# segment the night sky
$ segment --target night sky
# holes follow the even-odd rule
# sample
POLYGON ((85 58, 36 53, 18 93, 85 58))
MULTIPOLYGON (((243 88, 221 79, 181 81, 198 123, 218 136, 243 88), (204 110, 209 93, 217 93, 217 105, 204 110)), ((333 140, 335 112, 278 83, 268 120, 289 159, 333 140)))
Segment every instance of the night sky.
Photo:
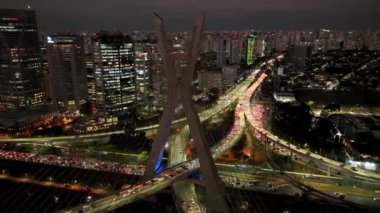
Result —
POLYGON ((29 4, 36 12, 40 31, 87 31, 110 30, 114 29, 123 31, 140 30, 153 30, 153 12, 159 13, 165 20, 171 30, 189 30, 194 16, 203 11, 207 11, 206 30, 238 30, 254 28, 260 30, 311 30, 325 28, 340 30, 371 29, 380 29, 380 0, 0 0, 0 7, 13 8, 26 8, 29 4))

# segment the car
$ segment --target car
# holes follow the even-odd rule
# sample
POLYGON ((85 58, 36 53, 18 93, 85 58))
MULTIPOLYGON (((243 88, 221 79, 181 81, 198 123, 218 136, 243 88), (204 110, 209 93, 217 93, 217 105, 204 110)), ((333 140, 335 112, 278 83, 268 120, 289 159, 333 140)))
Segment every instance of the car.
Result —
POLYGON ((249 185, 252 186, 259 184, 258 183, 258 181, 255 182, 251 181, 250 180, 249 185))
POLYGON ((194 199, 192 199, 190 200, 191 204, 195 204, 195 203, 194 199))
POLYGON ((341 193, 338 193, 337 197, 340 199, 344 199, 345 198, 345 194, 341 193))
POLYGON ((92 209, 92 206, 90 205, 85 205, 81 208, 83 209, 81 210, 92 209))
POLYGON ((197 213, 201 213, 201 211, 199 207, 195 207, 195 212, 197 213))
POLYGON ((166 178, 162 177, 157 177, 152 180, 155 180, 159 182, 164 180, 166 178))

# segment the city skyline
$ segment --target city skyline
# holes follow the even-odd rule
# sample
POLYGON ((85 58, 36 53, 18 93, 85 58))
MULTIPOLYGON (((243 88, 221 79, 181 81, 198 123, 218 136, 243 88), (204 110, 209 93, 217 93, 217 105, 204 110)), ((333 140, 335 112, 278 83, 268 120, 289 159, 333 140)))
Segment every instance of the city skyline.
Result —
POLYGON ((199 2, 188 2, 181 0, 168 0, 156 2, 151 2, 146 0, 138 1, 121 1, 115 0, 105 3, 97 0, 93 1, 48 1, 44 0, 40 1, 5 0, 0 6, 6 8, 22 8, 27 9, 29 4, 36 13, 40 32, 51 31, 84 31, 117 30, 125 31, 140 30, 153 31, 153 12, 159 12, 168 22, 168 29, 182 31, 190 24, 193 16, 207 10, 208 21, 206 23, 205 30, 242 30, 246 29, 271 30, 313 30, 323 28, 327 28, 335 30, 354 30, 379 29, 380 25, 377 21, 380 17, 378 10, 380 2, 373 0, 355 1, 357 0, 312 1, 290 0, 281 1, 273 0, 263 2, 255 0, 251 1, 242 0, 234 1, 225 1, 221 4, 214 0, 210 0, 199 2))
POLYGON ((209 27, 204 34, 205 13, 198 12, 212 7, 216 0, 206 0, 202 3, 170 0, 147 6, 146 0, 131 3, 112 0, 102 5, 97 1, 75 1, 39 0, 40 4, 15 0, 13 5, 29 3, 25 9, 0 8, 0 207, 3 212, 19 212, 30 209, 36 212, 181 212, 191 213, 212 212, 309 212, 316 208, 321 212, 380 212, 380 30, 305 29, 305 23, 322 23, 324 19, 331 20, 332 25, 345 19, 355 19, 361 14, 360 24, 365 28, 365 18, 376 20, 375 10, 351 0, 335 0, 333 4, 326 1, 272 0, 262 3, 252 0, 221 1, 208 13, 209 27), (268 23, 277 19, 285 28, 287 23, 302 26, 302 30, 260 30, 256 27, 228 31, 227 26, 236 28, 253 23, 268 23), (156 28, 131 32, 127 27, 146 26, 148 18, 156 28), (214 22, 223 27, 223 31, 212 30, 214 22), (277 15, 266 20, 268 10, 277 15), (150 20, 152 10, 162 15, 154 14, 156 20, 150 20), (326 16, 325 13, 335 13, 336 19, 326 16), (124 27, 109 30, 110 24, 124 27), (191 33, 190 22, 196 17, 191 33), (283 19, 281 14, 295 14, 283 19), (313 17, 313 13, 319 13, 320 18, 313 17))

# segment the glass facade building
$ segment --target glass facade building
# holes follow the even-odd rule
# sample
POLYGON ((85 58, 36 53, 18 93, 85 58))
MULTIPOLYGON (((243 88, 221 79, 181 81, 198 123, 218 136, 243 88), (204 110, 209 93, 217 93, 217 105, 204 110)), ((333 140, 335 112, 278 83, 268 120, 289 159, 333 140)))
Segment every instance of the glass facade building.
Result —
POLYGON ((38 109, 44 106, 45 100, 45 92, 43 86, 43 76, 41 64, 41 53, 38 34, 35 12, 31 10, 5 9, 0 9, 0 111, 7 112, 11 111, 16 112, 22 110, 29 110, 38 109))
POLYGON ((62 109, 74 112, 75 111, 80 109, 80 105, 85 103, 88 98, 85 59, 83 44, 83 39, 81 36, 73 35, 52 35, 46 37, 49 72, 49 84, 51 97, 55 105, 62 109))
POLYGON ((99 33, 94 40, 94 70, 96 93, 96 101, 97 113, 100 121, 111 123, 117 122, 118 118, 127 114, 135 107, 136 99, 136 85, 135 87, 136 75, 134 67, 133 69, 134 53, 133 41, 131 37, 120 34, 99 33))

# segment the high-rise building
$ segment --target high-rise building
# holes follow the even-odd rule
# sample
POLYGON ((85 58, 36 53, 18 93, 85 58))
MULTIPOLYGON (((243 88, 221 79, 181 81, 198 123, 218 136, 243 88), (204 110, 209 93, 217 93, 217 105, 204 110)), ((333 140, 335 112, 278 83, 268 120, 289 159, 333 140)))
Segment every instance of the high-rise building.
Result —
POLYGON ((96 105, 96 89, 95 82, 94 61, 94 57, 93 53, 86 53, 85 56, 85 62, 87 77, 87 84, 88 98, 90 105, 92 114, 96 114, 97 110, 96 105))
POLYGON ((266 44, 265 40, 265 36, 261 34, 262 35, 257 36, 257 39, 255 43, 256 43, 255 46, 255 56, 260 57, 261 57, 265 56, 266 44))
POLYGON ((98 34, 94 40, 94 63, 96 95, 96 104, 98 117, 100 122, 115 123, 117 122, 119 117, 123 116, 129 113, 135 106, 136 99, 135 84, 136 73, 133 67, 133 42, 131 37, 116 33, 112 34, 103 32, 98 34))
POLYGON ((217 41, 217 67, 221 68, 226 65, 229 64, 229 57, 230 47, 229 49, 230 43, 230 38, 226 35, 220 35, 217 41))
POLYGON ((46 37, 46 41, 49 72, 49 82, 50 94, 54 105, 61 109, 74 112, 80 109, 80 105, 84 104, 88 100, 87 79, 87 75, 86 71, 83 38, 78 35, 62 34, 60 35, 51 35, 46 37))
POLYGON ((356 50, 361 49, 364 47, 365 43, 364 43, 365 41, 363 33, 358 31, 350 31, 345 34, 345 38, 344 43, 345 49, 350 50, 356 50))
POLYGON ((163 107, 167 100, 166 96, 167 92, 167 88, 166 81, 163 74, 164 69, 163 58, 162 53, 155 52, 152 56, 153 68, 152 78, 153 90, 153 96, 154 100, 153 101, 153 105, 160 108, 163 107))
POLYGON ((85 56, 84 57, 87 76, 87 83, 88 99, 90 107, 90 110, 93 115, 96 114, 97 110, 96 105, 96 91, 95 82, 94 61, 94 55, 93 40, 94 36, 95 35, 86 33, 81 35, 84 41, 84 52, 85 56))
POLYGON ((254 49, 255 45, 256 37, 257 36, 249 35, 246 40, 246 57, 245 61, 247 65, 249 65, 253 64, 254 60, 254 49))
POLYGON ((241 61, 242 43, 241 39, 233 39, 231 40, 230 51, 230 56, 229 60, 230 64, 240 64, 241 61))
POLYGON ((309 59, 310 59, 312 51, 312 46, 307 42, 301 42, 300 44, 289 48, 289 56, 294 65, 298 67, 303 67, 307 65, 309 59))
POLYGON ((278 33, 275 41, 276 49, 276 51, 280 52, 284 51, 288 48, 289 40, 289 35, 286 33, 278 33))
POLYGON ((134 66, 136 73, 136 96, 138 105, 142 106, 146 106, 150 104, 150 98, 152 87, 152 59, 151 61, 153 47, 152 41, 146 40, 139 40, 135 42, 134 55, 134 66))
POLYGON ((232 86, 235 82, 237 79, 237 71, 239 68, 239 66, 237 65, 232 65, 230 66, 226 66, 222 68, 222 82, 223 90, 225 90, 232 86))
POLYGON ((217 47, 217 41, 214 34, 209 33, 205 33, 204 38, 202 43, 202 47, 201 52, 208 52, 212 51, 216 52, 218 48, 217 47))
POLYGON ((8 112, 12 111, 16 112, 22 110, 31 110, 43 107, 46 99, 43 84, 43 76, 41 64, 41 56, 35 12, 31 10, 5 9, 0 9, 0 111, 4 111, 8 112))
POLYGON ((52 104, 51 93, 50 95, 49 84, 49 71, 48 64, 47 51, 45 43, 46 37, 44 34, 40 34, 39 38, 40 42, 41 58, 41 63, 43 79, 43 85, 44 91, 46 98, 46 102, 49 106, 50 105, 52 104))
POLYGON ((264 53, 266 56, 270 55, 276 51, 276 49, 275 34, 273 33, 268 33, 265 37, 265 49, 264 53))
POLYGON ((218 88, 220 92, 221 90, 222 92, 222 74, 220 70, 217 70, 213 71, 200 71, 198 75, 199 84, 199 88, 203 90, 208 90, 212 88, 218 88))

